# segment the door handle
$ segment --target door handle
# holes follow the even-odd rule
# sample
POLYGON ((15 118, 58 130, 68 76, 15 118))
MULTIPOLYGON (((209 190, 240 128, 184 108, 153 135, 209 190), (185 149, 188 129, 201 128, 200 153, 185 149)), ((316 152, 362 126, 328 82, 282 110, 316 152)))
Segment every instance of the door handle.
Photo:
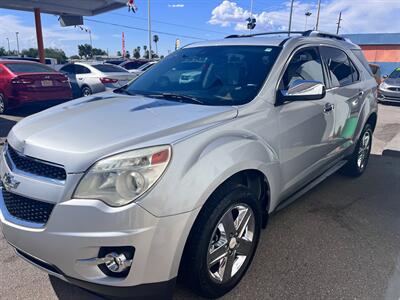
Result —
POLYGON ((326 103, 324 107, 324 111, 325 113, 329 113, 329 112, 333 111, 334 108, 334 104, 328 103, 326 103))
POLYGON ((365 92, 362 90, 360 90, 358 94, 358 97, 362 97, 363 96, 365 92))

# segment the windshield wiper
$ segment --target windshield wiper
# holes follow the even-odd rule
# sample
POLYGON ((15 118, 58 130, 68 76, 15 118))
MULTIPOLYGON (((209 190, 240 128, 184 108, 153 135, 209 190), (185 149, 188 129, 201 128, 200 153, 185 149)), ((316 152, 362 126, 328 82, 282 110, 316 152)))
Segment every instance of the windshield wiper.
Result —
POLYGON ((170 93, 150 93, 145 95, 148 97, 153 97, 155 98, 160 97, 166 99, 179 100, 177 101, 184 102, 188 102, 200 104, 205 104, 204 102, 192 96, 180 94, 170 93))
POLYGON ((127 90, 125 86, 122 87, 117 89, 116 88, 113 92, 115 93, 128 95, 133 96, 137 95, 135 93, 131 93, 131 92, 127 90))

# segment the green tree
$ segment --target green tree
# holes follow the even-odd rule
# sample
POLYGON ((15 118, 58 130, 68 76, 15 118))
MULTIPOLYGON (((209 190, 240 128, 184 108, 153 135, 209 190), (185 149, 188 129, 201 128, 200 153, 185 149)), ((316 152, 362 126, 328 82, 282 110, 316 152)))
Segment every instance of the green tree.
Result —
POLYGON ((136 47, 138 48, 134 49, 133 53, 133 57, 136 59, 139 59, 141 56, 140 51, 140 47, 136 47))
POLYGON ((130 54, 129 51, 126 51, 125 57, 128 59, 130 58, 130 54))
POLYGON ((117 51, 117 56, 122 57, 122 55, 121 51, 117 51))
POLYGON ((4 47, 0 47, 0 56, 6 56, 7 54, 7 52, 4 47))
POLYGON ((78 45, 78 52, 80 57, 86 57, 84 58, 92 57, 92 46, 88 44, 84 44, 82 45, 78 45))
POLYGON ((153 38, 154 43, 155 43, 156 49, 156 53, 158 56, 158 48, 159 36, 158 35, 154 35, 153 38))
MULTIPOLYGON (((67 57, 65 53, 62 49, 54 48, 45 48, 45 57, 48 58, 52 58, 56 59, 58 63, 64 63, 67 61, 67 57)), ((37 48, 30 48, 28 49, 24 49, 21 51, 21 55, 24 56, 29 57, 36 58, 39 56, 37 48)))
POLYGON ((92 51, 92 55, 101 56, 107 55, 107 52, 105 50, 97 48, 93 48, 92 51))

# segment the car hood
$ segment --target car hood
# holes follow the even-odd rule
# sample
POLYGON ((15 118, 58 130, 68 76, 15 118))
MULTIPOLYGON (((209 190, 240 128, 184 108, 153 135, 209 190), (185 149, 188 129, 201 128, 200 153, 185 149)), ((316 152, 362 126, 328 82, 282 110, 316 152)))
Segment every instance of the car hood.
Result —
POLYGON ((78 99, 65 104, 54 107, 26 118, 13 127, 8 137, 9 144, 25 155, 65 166, 68 173, 83 172, 92 164, 100 158, 116 153, 148 146, 172 143, 200 130, 237 116, 237 108, 229 106, 210 106, 182 103, 139 96, 128 96, 111 93, 104 93, 96 96, 78 99))
POLYGON ((400 87, 400 78, 387 78, 384 82, 389 85, 391 86, 400 87))

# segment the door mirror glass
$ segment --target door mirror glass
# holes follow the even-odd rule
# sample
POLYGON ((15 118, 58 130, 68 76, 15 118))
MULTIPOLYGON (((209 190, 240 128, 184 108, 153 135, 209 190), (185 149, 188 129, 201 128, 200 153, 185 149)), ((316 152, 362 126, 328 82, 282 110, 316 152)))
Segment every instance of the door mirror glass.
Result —
POLYGON ((326 91, 325 85, 321 82, 317 81, 305 80, 297 80, 289 84, 288 90, 281 90, 281 94, 283 102, 290 101, 295 101, 316 100, 322 99, 325 97, 326 91))

